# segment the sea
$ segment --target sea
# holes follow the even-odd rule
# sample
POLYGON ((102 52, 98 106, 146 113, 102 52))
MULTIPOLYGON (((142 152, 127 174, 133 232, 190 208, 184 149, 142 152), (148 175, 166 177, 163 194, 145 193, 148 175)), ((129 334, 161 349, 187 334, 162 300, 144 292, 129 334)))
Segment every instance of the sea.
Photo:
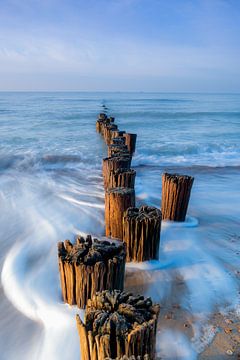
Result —
POLYGON ((195 176, 186 221, 182 223, 163 222, 160 241, 159 260, 139 264, 129 263, 126 268, 126 288, 132 292, 141 291, 161 304, 162 309, 176 303, 188 317, 192 332, 187 335, 182 326, 174 326, 171 321, 161 323, 157 335, 157 355, 159 359, 184 360, 198 359, 214 337, 212 322, 213 313, 231 313, 240 318, 239 272, 240 218, 240 94, 97 92, 0 92, 0 271, 1 275, 0 294, 0 360, 80 360, 79 340, 75 322, 75 314, 84 312, 62 303, 58 271, 57 242, 67 239, 73 240, 76 234, 92 234, 99 237, 104 236, 104 193, 101 169, 103 159, 107 154, 107 147, 95 127, 97 115, 106 108, 108 115, 114 116, 120 130, 137 133, 137 143, 132 165, 137 173, 135 188, 137 205, 145 204, 161 208, 161 176, 165 171, 195 176))

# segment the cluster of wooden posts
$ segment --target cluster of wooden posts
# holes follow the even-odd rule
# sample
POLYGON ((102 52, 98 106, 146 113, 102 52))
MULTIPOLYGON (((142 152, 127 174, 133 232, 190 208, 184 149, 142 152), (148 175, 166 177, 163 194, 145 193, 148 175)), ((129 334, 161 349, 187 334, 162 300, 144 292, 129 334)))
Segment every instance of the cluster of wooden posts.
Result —
POLYGON ((151 299, 143 296, 124 292, 125 262, 135 261, 140 262, 154 259, 158 259, 161 227, 161 220, 185 221, 186 215, 193 179, 189 176, 164 173, 162 177, 162 209, 145 205, 137 208, 135 204, 135 183, 136 171, 131 168, 132 157, 135 151, 137 135, 120 131, 113 118, 101 113, 98 117, 96 124, 96 129, 103 137, 108 147, 108 157, 103 159, 103 177, 105 193, 105 231, 106 239, 101 241, 89 235, 85 238, 78 236, 73 244, 68 240, 58 243, 58 255, 62 294, 64 302, 86 309, 84 322, 77 314, 77 326, 79 334, 82 360, 132 359, 145 360, 153 360, 155 356, 155 346, 157 322, 159 311, 159 305, 153 305, 151 299))
POLYGON ((137 135, 120 131, 114 121, 113 117, 107 117, 103 112, 99 117, 96 123, 96 129, 103 137, 108 147, 108 157, 103 159, 103 174, 105 193, 105 216, 106 236, 118 239, 126 243, 127 261, 137 261, 139 262, 154 259, 158 259, 161 223, 162 216, 160 210, 154 207, 147 206, 135 207, 135 183, 136 171, 131 168, 132 158, 135 152, 137 135))

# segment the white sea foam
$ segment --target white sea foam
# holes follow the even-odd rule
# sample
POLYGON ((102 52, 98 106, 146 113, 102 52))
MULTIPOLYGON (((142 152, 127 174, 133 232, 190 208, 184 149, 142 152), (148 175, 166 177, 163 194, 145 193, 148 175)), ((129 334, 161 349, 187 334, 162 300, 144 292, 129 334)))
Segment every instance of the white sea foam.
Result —
POLYGON ((193 360, 197 359, 197 354, 194 350, 191 343, 187 337, 178 331, 174 331, 169 329, 165 329, 157 333, 157 358, 161 359, 172 360, 193 360))
MULTIPOLYGON (((47 178, 42 178, 38 185, 33 177, 28 175, 15 182, 15 189, 19 189, 13 195, 10 191, 11 185, 7 181, 2 198, 2 203, 6 218, 11 213, 16 222, 12 224, 16 228, 13 236, 14 244, 5 258, 1 276, 1 281, 5 294, 18 311, 39 324, 41 330, 30 354, 30 358, 38 360, 57 359, 80 358, 79 347, 79 341, 76 329, 75 314, 81 312, 75 307, 71 307, 62 303, 58 271, 56 244, 58 240, 71 239, 79 226, 79 218, 81 225, 80 233, 84 235, 91 233, 102 234, 102 221, 97 221, 103 217, 98 214, 103 205, 99 201, 98 206, 92 206, 89 214, 88 209, 88 202, 72 208, 69 200, 53 194, 52 190, 56 188, 56 184, 47 178), (93 222, 97 227, 92 228, 93 222)), ((1 222, 1 231, 7 232, 8 223, 1 222)), ((8 356, 8 360, 15 359, 14 351, 8 356)), ((18 359, 26 358, 27 354, 19 354, 18 359)), ((87 196, 92 196, 90 187, 89 191, 87 196)), ((4 348, 2 348, 2 355, 4 360, 4 348)))
MULTIPOLYGON (((36 345, 37 351, 31 354, 31 359, 45 360, 46 358, 51 359, 67 358, 65 354, 71 358, 80 357, 75 320, 75 314, 81 312, 75 308, 61 303, 58 275, 56 269, 56 264, 52 252, 47 257, 41 258, 41 264, 34 265, 34 271, 29 264, 32 258, 36 258, 37 254, 36 252, 32 253, 30 248, 25 242, 18 244, 13 247, 7 257, 2 272, 2 283, 6 294, 15 307, 25 315, 31 319, 40 323, 44 330, 39 337, 39 343, 36 345), (41 342, 41 348, 37 346, 41 342)), ((41 251, 41 247, 39 247, 37 252, 41 251)))
MULTIPOLYGON (((74 314, 77 310, 61 304, 56 251, 56 241, 70 237, 78 230, 83 234, 94 233, 99 236, 103 231, 103 213, 101 207, 92 206, 88 212, 88 200, 83 204, 72 207, 71 196, 64 198, 51 190, 57 189, 54 181, 43 177, 36 187, 35 180, 30 176, 25 177, 16 182, 14 195, 10 192, 11 182, 5 182, 5 190, 2 197, 5 216, 14 215, 16 229, 24 229, 13 236, 16 242, 6 257, 2 273, 2 282, 5 293, 17 309, 26 316, 39 323, 43 329, 31 354, 31 359, 66 359, 66 353, 74 357, 79 353, 79 344, 75 326, 74 314), (98 223, 98 229, 92 224, 98 223)), ((193 329, 194 333, 192 341, 180 333, 173 333, 166 329, 158 339, 158 348, 163 359, 194 359, 196 354, 203 350, 211 339, 205 329, 207 320, 214 309, 225 309, 227 305, 233 311, 238 309, 238 285, 220 258, 230 263, 235 262, 234 243, 230 245, 233 253, 226 253, 224 229, 213 225, 217 221, 221 222, 221 209, 217 206, 224 196, 224 191, 221 191, 221 196, 216 198, 216 193, 211 193, 207 203, 201 192, 205 188, 201 185, 198 192, 192 194, 199 197, 192 200, 199 203, 196 217, 189 216, 187 222, 190 227, 183 223, 163 222, 159 260, 140 263, 129 263, 125 269, 132 272, 145 271, 145 282, 149 284, 145 295, 151 295, 155 301, 166 302, 177 302, 195 318, 193 329), (216 216, 208 218, 204 214, 210 203, 216 216), (180 286, 173 291, 172 286, 179 282, 180 286), (200 220, 197 227, 196 218, 200 220), (172 346, 172 339, 176 340, 172 346), (203 336, 209 341, 204 341, 203 336)), ((2 232, 6 225, 3 221, 1 225, 2 232)), ((100 197, 97 204, 102 206, 100 197)), ((236 183, 232 183, 232 187, 237 186, 237 178, 236 183)), ((84 196, 92 196, 90 192, 84 196)), ((223 190, 221 182, 219 187, 223 190)), ((72 189, 77 194, 76 188, 72 189)))
POLYGON ((177 222, 164 220, 162 223, 162 226, 165 227, 173 227, 178 228, 187 227, 191 228, 192 227, 197 227, 199 223, 198 219, 191 216, 186 216, 186 217, 185 221, 181 222, 177 222))

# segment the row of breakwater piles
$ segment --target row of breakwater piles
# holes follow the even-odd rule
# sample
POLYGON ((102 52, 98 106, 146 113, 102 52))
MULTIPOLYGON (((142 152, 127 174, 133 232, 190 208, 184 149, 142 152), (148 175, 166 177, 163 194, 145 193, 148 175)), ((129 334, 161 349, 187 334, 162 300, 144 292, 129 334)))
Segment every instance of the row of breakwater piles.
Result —
POLYGON ((126 262, 141 262, 151 260, 158 260, 161 228, 162 220, 184 221, 186 216, 193 178, 183 175, 165 173, 162 177, 162 210, 143 203, 140 207, 136 207, 135 192, 135 185, 136 171, 131 167, 132 161, 136 148, 137 134, 128 133, 119 129, 114 117, 110 117, 105 113, 100 113, 96 122, 96 130, 103 138, 107 147, 107 157, 103 158, 102 164, 103 186, 105 193, 105 239, 93 238, 90 234, 86 237, 76 236, 74 244, 68 240, 58 243, 58 256, 59 270, 63 301, 69 304, 85 310, 84 320, 78 314, 76 318, 80 342, 81 354, 81 359, 86 360, 126 359, 155 360, 155 350, 157 323, 160 308, 158 304, 153 304, 151 298, 146 298, 142 295, 125 292, 124 288, 125 266, 126 262))

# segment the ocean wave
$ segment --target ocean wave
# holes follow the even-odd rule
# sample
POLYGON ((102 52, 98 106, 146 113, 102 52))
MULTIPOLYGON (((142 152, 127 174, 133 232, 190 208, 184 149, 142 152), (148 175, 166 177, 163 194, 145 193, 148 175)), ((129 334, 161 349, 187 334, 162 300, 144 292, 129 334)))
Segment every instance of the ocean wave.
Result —
POLYGON ((163 151, 159 151, 159 154, 152 154, 137 152, 133 159, 133 166, 185 166, 200 166, 219 167, 240 166, 240 150, 234 149, 227 149, 220 151, 214 150, 208 151, 208 149, 202 149, 192 148, 191 151, 181 152, 174 151, 169 153, 167 150, 163 151))
POLYGON ((0 156, 0 171, 10 170, 10 169, 18 171, 47 171, 54 170, 69 169, 78 171, 81 169, 88 170, 86 169, 100 168, 100 166, 96 159, 92 162, 89 162, 88 156, 83 154, 79 155, 70 154, 68 155, 54 155, 47 154, 42 156, 37 155, 33 153, 27 153, 25 154, 13 155, 0 156))

